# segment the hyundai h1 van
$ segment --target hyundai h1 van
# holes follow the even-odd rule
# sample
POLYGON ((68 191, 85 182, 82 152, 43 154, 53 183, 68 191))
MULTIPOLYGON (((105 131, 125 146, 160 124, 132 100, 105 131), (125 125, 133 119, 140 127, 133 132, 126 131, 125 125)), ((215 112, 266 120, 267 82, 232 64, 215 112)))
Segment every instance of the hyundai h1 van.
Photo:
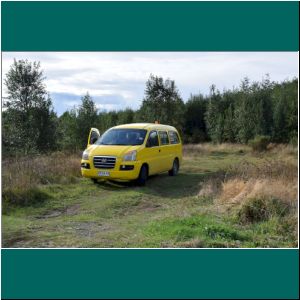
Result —
POLYGON ((89 135, 87 148, 83 153, 81 163, 81 172, 84 177, 90 178, 96 183, 98 179, 121 180, 137 180, 137 184, 144 185, 148 176, 168 171, 171 177, 177 174, 182 161, 182 144, 181 139, 176 128, 167 125, 147 123, 135 123, 116 126, 108 130, 101 137, 98 129, 92 128, 89 135))

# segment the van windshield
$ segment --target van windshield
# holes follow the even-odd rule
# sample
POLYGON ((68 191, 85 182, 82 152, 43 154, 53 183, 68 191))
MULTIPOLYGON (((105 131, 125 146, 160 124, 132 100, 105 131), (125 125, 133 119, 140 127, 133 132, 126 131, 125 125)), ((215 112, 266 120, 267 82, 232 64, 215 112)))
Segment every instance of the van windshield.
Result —
POLYGON ((140 129, 127 129, 123 128, 125 129, 111 129, 106 131, 95 144, 100 145, 140 145, 144 142, 147 131, 148 130, 140 129))

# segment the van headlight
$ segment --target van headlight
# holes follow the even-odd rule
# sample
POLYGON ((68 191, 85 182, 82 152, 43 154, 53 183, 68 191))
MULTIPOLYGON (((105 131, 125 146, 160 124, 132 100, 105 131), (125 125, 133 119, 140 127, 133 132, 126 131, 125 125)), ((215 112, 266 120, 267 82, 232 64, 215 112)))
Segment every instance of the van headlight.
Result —
POLYGON ((123 156, 123 161, 135 161, 136 159, 137 151, 135 150, 128 152, 123 156))
POLYGON ((84 160, 88 160, 89 158, 89 151, 85 150, 83 153, 82 158, 84 160))

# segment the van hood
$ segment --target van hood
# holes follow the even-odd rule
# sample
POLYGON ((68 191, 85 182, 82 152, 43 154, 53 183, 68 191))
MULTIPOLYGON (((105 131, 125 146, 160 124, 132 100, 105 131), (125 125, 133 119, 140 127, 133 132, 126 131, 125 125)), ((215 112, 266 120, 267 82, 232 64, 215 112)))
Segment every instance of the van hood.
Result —
POLYGON ((125 145, 90 145, 92 146, 88 147, 87 151, 89 151, 89 156, 97 156, 97 155, 122 157, 124 154, 130 151, 137 150, 142 146, 140 145, 131 146, 125 145))

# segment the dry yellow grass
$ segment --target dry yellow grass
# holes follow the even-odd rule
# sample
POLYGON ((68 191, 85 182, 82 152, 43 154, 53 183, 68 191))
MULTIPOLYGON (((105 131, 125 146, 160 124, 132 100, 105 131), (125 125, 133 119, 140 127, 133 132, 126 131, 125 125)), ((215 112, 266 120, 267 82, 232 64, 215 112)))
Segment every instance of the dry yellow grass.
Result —
POLYGON ((214 197, 219 194, 222 187, 221 184, 221 180, 220 180, 213 178, 200 184, 200 190, 198 194, 199 197, 214 197))
POLYGON ((276 154, 277 156, 281 157, 296 156, 298 153, 298 147, 288 144, 278 144, 270 143, 268 147, 268 151, 272 154, 276 154))
POLYGON ((248 199, 255 198, 276 198, 286 202, 290 204, 290 206, 295 206, 297 202, 297 182, 296 180, 289 182, 285 180, 277 179, 251 179, 247 181, 244 181, 240 179, 233 179, 223 183, 221 193, 218 198, 218 202, 226 204, 240 204, 248 199))
POLYGON ((283 160, 277 157, 275 158, 262 158, 255 162, 245 160, 237 164, 234 164, 226 170, 226 179, 235 178, 239 178, 244 180, 255 179, 280 179, 288 181, 298 178, 298 168, 296 160, 283 160))
POLYGON ((215 152, 230 152, 232 153, 241 151, 244 152, 250 152, 251 150, 249 146, 241 144, 234 144, 226 143, 218 144, 206 143, 202 143, 200 144, 190 144, 184 145, 184 155, 187 156, 192 156, 202 154, 209 154, 215 152))
MULTIPOLYGON (((215 204, 220 208, 220 206, 229 208, 241 205, 250 199, 257 198, 275 198, 283 202, 296 211, 298 203, 298 181, 297 148, 287 145, 271 145, 269 151, 259 156, 253 155, 254 160, 248 158, 239 163, 234 163, 228 168, 224 170, 225 174, 224 178, 215 176, 200 184, 200 190, 198 196, 211 197, 215 200, 215 204)), ((233 149, 229 146, 224 144, 223 149, 233 149)), ((203 148, 211 149, 208 145, 203 148)), ((200 148, 199 146, 194 149, 200 148)))
POLYGON ((2 162, 2 186, 4 191, 12 189, 26 190, 41 184, 55 183, 63 181, 72 180, 72 178, 81 176, 80 171, 80 154, 73 154, 58 152, 47 155, 40 155, 33 157, 28 157, 11 159, 7 159, 2 162))

